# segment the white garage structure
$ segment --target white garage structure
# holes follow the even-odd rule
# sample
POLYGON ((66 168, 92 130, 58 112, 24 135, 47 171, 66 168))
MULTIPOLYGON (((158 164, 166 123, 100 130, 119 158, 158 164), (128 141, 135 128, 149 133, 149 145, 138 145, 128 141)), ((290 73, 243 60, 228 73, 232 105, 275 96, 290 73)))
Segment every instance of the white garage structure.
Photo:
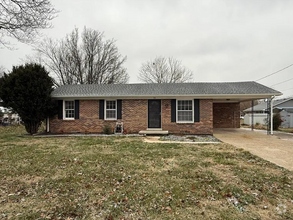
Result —
MULTIPOLYGON (((279 112, 283 121, 280 127, 288 128, 289 127, 293 127, 293 98, 289 98, 285 99, 273 100, 273 111, 274 113, 279 112)), ((257 105, 250 108, 244 110, 245 115, 244 118, 244 124, 251 125, 252 121, 254 125, 258 123, 259 124, 266 124, 267 120, 268 103, 265 101, 263 101, 257 105), (253 116, 253 121, 252 119, 253 116)))

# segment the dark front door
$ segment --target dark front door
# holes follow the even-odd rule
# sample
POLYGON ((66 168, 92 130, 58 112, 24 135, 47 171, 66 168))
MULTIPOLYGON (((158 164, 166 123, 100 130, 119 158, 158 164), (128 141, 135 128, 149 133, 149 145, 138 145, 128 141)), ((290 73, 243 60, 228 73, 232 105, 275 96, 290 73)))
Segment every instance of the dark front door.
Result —
POLYGON ((161 100, 148 100, 148 128, 161 128, 161 100))

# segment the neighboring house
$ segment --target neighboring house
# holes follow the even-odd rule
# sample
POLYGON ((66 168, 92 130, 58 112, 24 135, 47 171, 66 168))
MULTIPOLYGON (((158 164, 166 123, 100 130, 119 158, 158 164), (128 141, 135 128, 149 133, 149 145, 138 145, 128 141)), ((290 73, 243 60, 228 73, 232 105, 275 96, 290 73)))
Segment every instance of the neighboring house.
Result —
POLYGON ((2 121, 3 124, 10 124, 19 125, 21 121, 21 119, 18 114, 12 113, 4 113, 4 115, 2 121))
POLYGON ((242 101, 252 100, 281 95, 280 92, 254 82, 226 82, 224 83, 184 83, 162 84, 128 84, 78 85, 66 85, 58 88, 52 92, 52 98, 58 100, 58 115, 50 118, 47 127, 48 131, 54 133, 71 133, 75 132, 86 133, 102 133, 104 125, 111 125, 113 129, 117 122, 122 122, 124 132, 129 133, 171 133, 194 134, 213 134, 213 128, 238 128, 240 125, 240 118, 239 103, 242 101))
MULTIPOLYGON (((279 112, 283 121, 280 127, 288 128, 289 127, 293 127, 293 98, 285 98, 287 99, 283 99, 275 100, 273 102, 273 112, 275 113, 279 112)), ((267 109, 267 102, 263 101, 257 105, 250 108, 244 110, 245 115, 244 118, 244 123, 250 125, 251 125, 251 121, 252 113, 253 111, 253 120, 255 125, 257 123, 262 124, 266 124, 267 114, 266 115, 267 109)))
POLYGON ((2 111, 4 113, 2 118, 0 118, 0 124, 4 125, 15 124, 20 124, 21 119, 20 119, 19 115, 15 113, 11 113, 11 111, 9 111, 9 109, 2 107, 0 107, 0 111, 2 111))
POLYGON ((293 128, 293 107, 291 107, 285 108, 285 107, 281 109, 280 114, 281 115, 282 123, 280 127, 287 128, 293 128))

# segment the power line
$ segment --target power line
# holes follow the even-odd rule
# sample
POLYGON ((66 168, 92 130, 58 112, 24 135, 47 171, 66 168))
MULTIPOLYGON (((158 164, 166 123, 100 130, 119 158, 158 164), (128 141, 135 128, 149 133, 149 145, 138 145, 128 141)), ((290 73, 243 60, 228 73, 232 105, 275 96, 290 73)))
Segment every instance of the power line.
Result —
POLYGON ((291 80, 293 80, 293 78, 291 78, 289 79, 276 84, 269 86, 271 87, 281 84, 287 82, 291 80))
POLYGON ((290 89, 281 90, 284 91, 292 90, 293 88, 288 88, 290 89))
POLYGON ((292 66, 293 66, 293 64, 290 64, 290 65, 283 68, 277 71, 263 77, 255 81, 259 81, 273 75, 286 69, 292 66))

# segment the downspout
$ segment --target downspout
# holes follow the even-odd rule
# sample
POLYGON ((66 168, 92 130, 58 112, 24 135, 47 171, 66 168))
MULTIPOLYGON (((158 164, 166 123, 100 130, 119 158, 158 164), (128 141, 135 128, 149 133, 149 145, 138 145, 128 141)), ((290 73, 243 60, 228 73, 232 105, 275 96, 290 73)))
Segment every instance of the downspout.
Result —
POLYGON ((252 100, 251 103, 251 129, 253 132, 254 128, 254 100, 252 100))
POLYGON ((271 123, 270 127, 271 131, 270 134, 273 135, 273 99, 276 97, 274 96, 271 97, 270 110, 271 114, 270 117, 271 115, 270 123, 271 123))

